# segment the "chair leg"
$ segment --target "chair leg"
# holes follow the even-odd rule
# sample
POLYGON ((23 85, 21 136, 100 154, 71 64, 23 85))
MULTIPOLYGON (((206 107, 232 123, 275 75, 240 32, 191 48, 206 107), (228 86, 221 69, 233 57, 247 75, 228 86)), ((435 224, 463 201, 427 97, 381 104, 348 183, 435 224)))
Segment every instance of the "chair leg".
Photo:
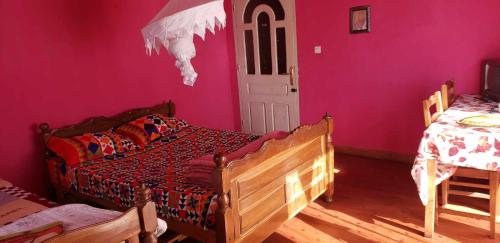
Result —
POLYGON ((446 206, 448 203, 448 197, 449 183, 449 179, 445 179, 441 184, 441 191, 442 197, 441 202, 442 200, 442 206, 446 206))
POLYGON ((489 172, 490 196, 490 201, 489 199, 490 207, 490 238, 495 239, 496 235, 496 223, 497 205, 497 201, 500 194, 498 188, 499 176, 499 172, 495 171, 491 171, 489 172))

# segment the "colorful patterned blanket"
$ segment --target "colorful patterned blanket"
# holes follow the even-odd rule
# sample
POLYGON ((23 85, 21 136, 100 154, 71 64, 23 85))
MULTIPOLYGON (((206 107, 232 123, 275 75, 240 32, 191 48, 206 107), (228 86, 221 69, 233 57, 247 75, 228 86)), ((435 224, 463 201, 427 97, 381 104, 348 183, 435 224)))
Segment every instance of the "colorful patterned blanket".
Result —
POLYGON ((121 154, 115 156, 87 162, 77 167, 69 168, 62 166, 57 169, 61 173, 64 186, 76 192, 96 198, 110 200, 121 206, 130 207, 134 204, 135 187, 141 183, 146 184, 151 189, 153 199, 156 204, 157 212, 160 217, 168 219, 176 219, 182 222, 194 224, 206 229, 213 228, 215 223, 216 193, 209 187, 193 184, 184 177, 191 167, 190 160, 219 151, 230 153, 259 138, 258 137, 239 133, 190 126, 171 136, 163 137, 149 145, 143 150, 121 154))

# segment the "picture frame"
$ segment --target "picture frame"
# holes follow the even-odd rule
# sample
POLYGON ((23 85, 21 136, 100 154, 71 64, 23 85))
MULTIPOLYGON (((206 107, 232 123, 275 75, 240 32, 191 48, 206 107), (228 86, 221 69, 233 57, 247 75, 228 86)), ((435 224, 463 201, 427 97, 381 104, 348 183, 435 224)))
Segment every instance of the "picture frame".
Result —
POLYGON ((363 33, 370 33, 371 29, 371 7, 369 6, 356 6, 358 7, 354 7, 350 8, 350 33, 354 34, 363 33))

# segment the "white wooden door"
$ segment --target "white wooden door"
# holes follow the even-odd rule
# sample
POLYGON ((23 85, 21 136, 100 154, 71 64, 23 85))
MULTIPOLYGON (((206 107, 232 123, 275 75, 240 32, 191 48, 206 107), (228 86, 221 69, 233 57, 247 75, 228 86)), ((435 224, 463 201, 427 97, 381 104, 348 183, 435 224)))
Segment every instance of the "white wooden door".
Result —
POLYGON ((264 134, 271 131, 278 130, 290 131, 298 127, 300 122, 299 107, 299 90, 298 79, 295 14, 295 0, 233 0, 233 17, 236 48, 238 84, 239 88, 240 110, 242 121, 242 128, 244 132, 254 134, 264 134))

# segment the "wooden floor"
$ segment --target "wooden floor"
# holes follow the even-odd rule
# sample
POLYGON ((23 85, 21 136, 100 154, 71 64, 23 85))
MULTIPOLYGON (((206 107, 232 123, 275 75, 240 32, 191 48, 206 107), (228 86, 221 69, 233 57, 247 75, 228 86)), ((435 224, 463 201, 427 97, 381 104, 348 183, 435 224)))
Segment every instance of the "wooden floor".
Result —
MULTIPOLYGON (((335 194, 333 203, 329 204, 319 200, 305 209, 293 219, 286 223, 267 239, 267 243, 284 242, 472 242, 476 243, 485 242, 496 242, 488 237, 489 225, 487 221, 474 219, 448 214, 441 214, 435 237, 431 240, 423 237, 424 209, 418 197, 415 185, 410 174, 411 165, 403 164, 399 162, 381 161, 341 155, 337 155, 335 159, 336 168, 341 171, 335 176, 335 194)), ((479 202, 480 206, 487 208, 487 201, 479 202)), ((500 239, 499 233, 496 239, 500 239)))

